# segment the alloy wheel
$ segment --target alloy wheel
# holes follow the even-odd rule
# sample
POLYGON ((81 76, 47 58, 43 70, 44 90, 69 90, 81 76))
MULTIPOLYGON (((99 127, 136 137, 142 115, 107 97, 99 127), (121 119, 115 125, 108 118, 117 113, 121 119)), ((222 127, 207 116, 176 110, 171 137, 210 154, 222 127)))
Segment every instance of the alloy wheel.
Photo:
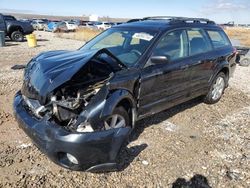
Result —
POLYGON ((212 94, 212 98, 213 100, 217 100, 222 96, 225 86, 225 81, 223 77, 218 77, 216 80, 216 81, 213 86, 212 94))
POLYGON ((21 34, 15 34, 14 37, 15 40, 19 40, 21 36, 19 35, 21 34))
POLYGON ((123 116, 122 116, 118 114, 114 114, 112 115, 106 120, 104 122, 105 129, 107 130, 111 129, 116 128, 126 127, 126 122, 123 116))

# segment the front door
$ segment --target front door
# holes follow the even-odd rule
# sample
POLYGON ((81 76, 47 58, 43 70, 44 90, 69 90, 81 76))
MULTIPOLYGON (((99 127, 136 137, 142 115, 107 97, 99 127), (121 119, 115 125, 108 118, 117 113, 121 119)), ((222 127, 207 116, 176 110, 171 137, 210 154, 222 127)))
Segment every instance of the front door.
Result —
POLYGON ((141 88, 139 98, 139 117, 142 117, 156 113, 182 102, 189 95, 190 77, 189 66, 191 62, 188 56, 188 40, 186 30, 182 29, 180 30, 170 31, 163 36, 152 52, 152 56, 164 56, 168 58, 168 62, 161 64, 155 64, 149 60, 146 65, 142 70, 141 75, 141 88))

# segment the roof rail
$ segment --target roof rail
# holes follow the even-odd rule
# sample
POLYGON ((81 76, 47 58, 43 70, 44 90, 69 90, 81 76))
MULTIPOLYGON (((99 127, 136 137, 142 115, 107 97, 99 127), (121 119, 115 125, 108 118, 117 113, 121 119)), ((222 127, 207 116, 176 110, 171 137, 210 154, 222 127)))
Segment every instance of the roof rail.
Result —
POLYGON ((146 17, 141 20, 169 20, 171 24, 172 23, 184 23, 182 22, 189 23, 200 23, 211 24, 215 24, 215 22, 208 19, 202 18, 196 18, 182 17, 166 16, 156 16, 152 17, 146 17))

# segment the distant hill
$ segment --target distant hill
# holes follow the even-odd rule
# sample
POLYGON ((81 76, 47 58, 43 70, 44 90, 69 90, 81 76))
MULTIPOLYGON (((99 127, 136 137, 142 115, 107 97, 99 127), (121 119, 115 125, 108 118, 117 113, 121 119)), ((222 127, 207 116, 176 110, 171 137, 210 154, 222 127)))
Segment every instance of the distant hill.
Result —
MULTIPOLYGON (((34 18, 39 19, 46 18, 44 19, 57 20, 65 20, 78 19, 86 21, 90 20, 88 16, 61 16, 49 15, 31 14, 18 13, 14 12, 15 13, 11 12, 5 13, 6 12, 2 13, 7 15, 11 15, 15 16, 18 19, 32 19, 34 18)), ((117 18, 103 17, 99 17, 99 21, 117 22, 125 22, 129 20, 129 18, 117 18)), ((0 12, 1 14, 1 9, 0 12)))

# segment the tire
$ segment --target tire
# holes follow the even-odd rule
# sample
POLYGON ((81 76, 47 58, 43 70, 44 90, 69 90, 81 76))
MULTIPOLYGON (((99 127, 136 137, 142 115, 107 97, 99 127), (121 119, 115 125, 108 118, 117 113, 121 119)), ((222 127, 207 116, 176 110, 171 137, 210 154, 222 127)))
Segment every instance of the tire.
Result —
POLYGON ((129 127, 130 127, 130 120, 129 115, 125 108, 121 106, 117 106, 119 107, 116 107, 113 111, 112 115, 111 115, 107 118, 106 119, 104 122, 104 129, 107 130, 114 128, 129 127), (112 121, 115 116, 117 116, 117 119, 114 125, 112 125, 112 121), (124 124, 123 126, 123 122, 124 120, 124 124))
POLYGON ((13 31, 15 32, 12 32, 11 36, 11 40, 18 42, 22 42, 24 40, 24 36, 22 32, 18 31, 13 31))
POLYGON ((223 72, 220 72, 215 78, 212 83, 208 93, 205 98, 204 101, 206 104, 214 104, 218 102, 221 98, 227 85, 227 80, 228 80, 226 76, 223 72))
POLYGON ((242 66, 247 67, 250 65, 250 58, 246 57, 244 58, 241 60, 240 59, 240 64, 238 65, 242 66))

